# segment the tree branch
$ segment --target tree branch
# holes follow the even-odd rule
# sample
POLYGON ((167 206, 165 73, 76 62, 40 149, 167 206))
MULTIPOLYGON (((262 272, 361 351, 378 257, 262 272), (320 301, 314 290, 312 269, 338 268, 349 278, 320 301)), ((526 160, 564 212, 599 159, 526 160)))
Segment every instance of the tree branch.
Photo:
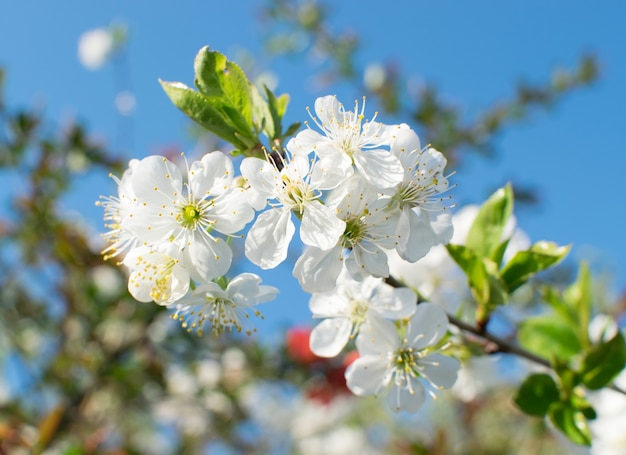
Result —
MULTIPOLYGON (((525 358, 543 366, 548 368, 552 368, 551 363, 546 359, 528 351, 513 343, 489 333, 485 328, 480 328, 464 321, 452 315, 447 314, 450 323, 462 330, 473 334, 494 344, 497 349, 488 352, 489 354, 502 353, 514 354, 520 357, 525 358)), ((390 285, 394 287, 406 287, 403 283, 391 276, 384 280, 390 285)), ((621 394, 626 395, 626 391, 612 383, 608 388, 621 394)))

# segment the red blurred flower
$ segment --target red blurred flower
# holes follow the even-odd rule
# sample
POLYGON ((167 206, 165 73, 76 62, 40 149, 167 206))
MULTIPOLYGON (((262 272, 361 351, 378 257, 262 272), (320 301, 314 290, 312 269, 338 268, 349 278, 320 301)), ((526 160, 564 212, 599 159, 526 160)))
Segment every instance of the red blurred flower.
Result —
POLYGON ((309 342, 310 334, 312 329, 308 327, 297 326, 289 329, 286 336, 286 346, 287 352, 292 359, 297 362, 306 365, 313 363, 322 359, 314 354, 309 347, 309 342))

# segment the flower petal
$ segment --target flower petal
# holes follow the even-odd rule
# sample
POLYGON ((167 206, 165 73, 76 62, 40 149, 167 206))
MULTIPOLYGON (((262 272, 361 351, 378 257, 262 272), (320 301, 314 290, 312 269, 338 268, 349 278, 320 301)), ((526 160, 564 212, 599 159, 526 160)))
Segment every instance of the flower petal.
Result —
POLYGON ((270 269, 275 267, 286 259, 289 244, 295 232, 295 227, 291 219, 291 211, 285 208, 278 208, 266 211, 259 216, 247 235, 245 243, 245 254, 248 259, 255 264, 264 269, 270 269))
POLYGON ((419 350, 436 343, 446 334, 448 326, 448 319, 445 311, 438 306, 427 302, 423 302, 418 305, 416 311, 409 321, 407 329, 406 337, 408 345, 414 349, 419 350))
MULTIPOLYGON (((278 193, 282 185, 280 174, 273 165, 266 161, 253 157, 248 157, 243 160, 240 166, 241 175, 245 178, 252 189, 268 198, 274 198, 278 193)), ((260 210, 264 205, 260 207, 255 206, 255 209, 260 210)))
POLYGON ((232 279, 225 290, 232 299, 240 304, 247 306, 251 306, 273 300, 279 292, 275 287, 260 285, 261 279, 258 275, 251 273, 241 273, 232 279))
POLYGON ((241 188, 234 188, 226 192, 212 201, 212 206, 206 216, 215 223, 211 226, 216 230, 224 234, 233 234, 243 229, 254 217, 255 213, 249 202, 247 192, 241 188))
POLYGON ((361 396, 374 395, 380 392, 386 385, 388 378, 387 369, 388 371, 388 361, 385 355, 368 355, 357 359, 346 369, 345 375, 347 387, 356 395, 361 396))
POLYGON ((203 199, 210 195, 215 196, 222 194, 229 189, 234 176, 234 169, 231 159, 221 151, 216 151, 205 154, 200 161, 193 162, 189 170, 189 185, 191 194, 197 199, 203 199))
POLYGON ((405 207, 401 212, 398 225, 398 232, 399 236, 402 240, 397 247, 397 251, 403 259, 411 262, 415 262, 427 254, 432 246, 437 243, 437 238, 432 228, 429 217, 427 212, 420 210, 414 210, 409 207, 405 207))
POLYGON ((396 320, 410 317, 417 310, 417 296, 414 291, 408 288, 394 288, 382 282, 375 296, 371 299, 370 306, 370 310, 385 318, 396 320))
POLYGON ((377 278, 384 278, 389 276, 389 270, 387 262, 387 256, 379 246, 369 241, 363 241, 358 244, 354 245, 352 252, 346 261, 346 266, 350 272, 353 278, 358 279, 359 276, 365 277, 368 273, 377 278))
POLYGON ((420 140, 415 131, 409 128, 405 128, 403 129, 398 129, 395 134, 395 139, 392 144, 390 149, 391 153, 398 157, 401 161, 405 170, 408 167, 412 166, 415 161, 414 158, 409 159, 410 153, 416 150, 419 152, 421 149, 421 145, 420 140))
POLYGON ((330 318, 347 316, 347 301, 339 295, 334 291, 313 294, 309 301, 309 308, 312 313, 314 318, 330 318))
POLYGON ((226 273, 230 267, 232 260, 232 252, 229 245, 223 239, 217 238, 209 238, 201 232, 195 232, 192 247, 187 247, 184 249, 185 261, 190 271, 191 276, 198 281, 209 281, 226 273))
POLYGON ((357 168, 365 180, 376 188, 390 188, 399 184, 403 180, 404 172, 400 160, 394 155, 385 150, 378 149, 359 152, 354 154, 354 162, 357 168))
POLYGON ((387 396, 387 402, 389 406, 394 412, 405 411, 413 413, 417 412, 423 405, 425 401, 425 389, 419 380, 411 380, 411 388, 408 388, 405 384, 399 385, 392 381, 392 384, 387 396))
POLYGON ((458 372, 461 365, 459 361, 455 358, 437 353, 425 356, 417 361, 420 374, 436 387, 440 389, 446 389, 452 387, 456 381, 458 372))
POLYGON ((341 183, 353 175, 354 171, 352 164, 352 160, 345 154, 337 154, 319 158, 313 165, 311 171, 311 178, 310 185, 320 190, 327 190, 335 188, 341 183))
POLYGON ((375 315, 376 314, 370 314, 366 322, 360 327, 360 331, 356 341, 356 346, 362 356, 378 354, 385 355, 395 352, 400 347, 401 343, 396 326, 392 322, 375 315))
POLYGON ((288 150, 295 155, 300 155, 307 156, 312 152, 321 157, 329 157, 340 153, 340 151, 335 147, 330 139, 316 131, 311 129, 305 129, 297 134, 287 145, 288 150))
POLYGON ((334 95, 326 95, 328 96, 318 97, 315 101, 314 107, 317 116, 322 125, 326 126, 331 123, 342 122, 344 118, 344 110, 343 106, 334 95))
POLYGON ((337 245, 339 238, 345 230, 346 223, 336 217, 336 210, 330 208, 315 200, 306 205, 302 219, 300 231, 300 236, 303 243, 323 250, 327 250, 337 245))
POLYGON ((161 156, 152 155, 143 159, 134 167, 129 179, 133 190, 137 198, 149 204, 155 204, 160 206, 164 200, 176 199, 177 195, 181 193, 183 187, 182 183, 183 179, 178 166, 161 156))
POLYGON ((310 348, 313 353, 321 357, 334 357, 338 355, 349 341, 352 328, 352 324, 350 320, 346 318, 331 318, 321 321, 312 331, 310 337, 310 348))
POLYGON ((338 276, 342 268, 342 255, 343 251, 340 245, 325 251, 314 247, 308 247, 296 262, 293 271, 293 275, 297 278, 300 285, 304 291, 309 293, 330 291, 335 288, 338 276))

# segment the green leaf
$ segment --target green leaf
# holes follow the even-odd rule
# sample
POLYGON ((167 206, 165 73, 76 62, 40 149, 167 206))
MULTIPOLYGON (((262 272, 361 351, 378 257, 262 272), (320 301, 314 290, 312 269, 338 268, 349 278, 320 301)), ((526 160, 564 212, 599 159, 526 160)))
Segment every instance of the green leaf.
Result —
POLYGON ((274 128, 273 135, 269 136, 272 140, 280 137, 282 133, 282 118, 286 110, 286 108, 289 98, 286 94, 281 96, 281 102, 270 89, 265 86, 264 88, 266 94, 268 106, 274 128))
POLYGON ((545 416, 548 411, 549 406, 554 402, 559 401, 559 391, 557 385, 552 377, 546 374, 533 374, 523 382, 514 399, 515 402, 520 409, 527 414, 541 417, 545 416))
POLYGON ((580 267, 577 280, 563 292, 563 299, 568 307, 573 319, 577 320, 580 331, 580 334, 584 341, 585 346, 589 346, 588 335, 588 328, 590 320, 592 300, 592 292, 591 275, 587 264, 583 262, 580 267))
POLYGON ((197 92, 183 84, 178 82, 168 82, 160 80, 161 85, 173 104, 186 114, 190 118, 203 127, 225 140, 240 148, 245 148, 245 144, 237 137, 237 129, 230 124, 228 120, 221 111, 214 106, 207 97, 197 92))
POLYGON ((626 365, 626 342, 622 334, 619 332, 609 341, 593 347, 587 354, 584 359, 582 365, 582 381, 586 387, 592 390, 597 390, 606 386, 623 370, 626 365))
POLYGON ((557 313, 552 314, 539 316, 527 319, 520 325, 518 337, 522 346, 534 353, 545 358, 550 358, 555 357, 559 359, 566 360, 581 352, 582 348, 577 332, 568 321, 563 320, 557 313))
POLYGON ((283 138, 292 136, 293 135, 299 130, 301 126, 301 122, 296 122, 292 124, 291 124, 283 135, 282 134, 283 138))
POLYGON ((501 242, 498 246, 493 252, 491 257, 494 262, 500 266, 501 263, 505 252, 508 245, 510 241, 510 239, 506 239, 505 241, 501 242))
POLYGON ((570 401, 572 404, 572 406, 581 411, 587 420, 593 420, 597 418, 597 414, 595 410, 591 405, 587 399, 583 396, 576 394, 572 394, 570 401))
POLYGON ((556 402, 551 405, 548 411, 548 415, 552 423, 559 429, 572 441, 578 444, 583 445, 590 446, 592 441, 590 431, 583 411, 576 408, 569 402, 556 402))
POLYGON ((505 287, 499 278, 496 264, 487 258, 480 258, 471 250, 465 246, 448 244, 446 247, 450 255, 465 273, 474 298, 479 306, 479 310, 477 314, 478 321, 486 321, 490 314, 497 305, 503 305, 506 301, 507 295, 505 287))
POLYGON ((446 247, 450 255, 464 272, 468 278, 468 282, 478 304, 486 305, 489 301, 489 279, 487 271, 481 259, 470 249, 462 245, 458 245, 448 244, 446 247))
POLYGON ((472 250, 480 257, 487 257, 496 261, 505 225, 512 213, 513 209, 513 193, 510 183, 505 186, 496 191, 482 206, 476 218, 471 227, 467 237, 466 246, 472 250))
POLYGON ((194 61, 195 78, 194 82, 200 93, 210 98, 221 98, 224 105, 236 110, 249 130, 252 125, 252 100, 250 90, 250 84, 245 74, 237 64, 228 60, 225 55, 219 52, 209 50, 208 46, 204 46, 197 54, 194 61))
POLYGON ((570 247, 568 246, 561 247, 551 242, 542 241, 533 244, 529 250, 518 252, 503 268, 501 272, 501 277, 509 292, 512 292, 528 281, 533 275, 550 267, 558 263, 568 254, 570 247))
POLYGON ((270 110, 268 102, 263 98, 257 87, 253 85, 251 88, 251 92, 253 108, 253 122, 254 128, 257 133, 263 131, 267 137, 271 139, 275 137, 275 133, 276 131, 274 123, 270 110))

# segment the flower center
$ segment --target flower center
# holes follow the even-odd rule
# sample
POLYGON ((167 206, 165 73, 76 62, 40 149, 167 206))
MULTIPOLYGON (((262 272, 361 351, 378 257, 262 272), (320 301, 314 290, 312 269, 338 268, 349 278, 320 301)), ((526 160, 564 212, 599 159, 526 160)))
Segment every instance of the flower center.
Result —
POLYGON ((419 376, 417 360, 418 356, 411 347, 404 347, 395 352, 393 358, 391 359, 394 381, 397 386, 407 388, 412 395, 414 393, 413 386, 411 379, 419 376))
POLYGON ((201 217, 201 210, 196 203, 183 206, 180 214, 179 221, 182 226, 189 229, 194 229, 201 217))
POLYGON ((367 313, 369 306, 369 302, 365 300, 359 299, 351 299, 350 304, 351 302, 352 306, 350 313, 350 319, 353 323, 353 327, 351 337, 355 337, 359 332, 361 325, 365 322, 367 313))
POLYGON ((415 356, 412 348, 408 347, 399 349, 395 354, 393 361, 395 366, 399 369, 407 372, 414 369, 417 365, 415 361, 415 356))
POLYGON ((282 177, 283 187, 282 191, 286 198, 282 201, 285 205, 293 207, 297 213, 301 214, 304 209, 304 204, 312 200, 316 197, 314 192, 309 189, 304 181, 292 181, 288 176, 284 175, 282 177))
POLYGON ((357 299, 351 301, 353 307, 351 313, 351 319, 355 322, 360 323, 364 322, 367 311, 369 307, 369 302, 364 300, 355 300, 357 299))
POLYGON ((356 244, 360 242, 364 234, 366 227, 365 223, 361 219, 360 217, 356 217, 350 219, 346 221, 346 227, 344 232, 342 236, 342 248, 352 248, 356 244))

